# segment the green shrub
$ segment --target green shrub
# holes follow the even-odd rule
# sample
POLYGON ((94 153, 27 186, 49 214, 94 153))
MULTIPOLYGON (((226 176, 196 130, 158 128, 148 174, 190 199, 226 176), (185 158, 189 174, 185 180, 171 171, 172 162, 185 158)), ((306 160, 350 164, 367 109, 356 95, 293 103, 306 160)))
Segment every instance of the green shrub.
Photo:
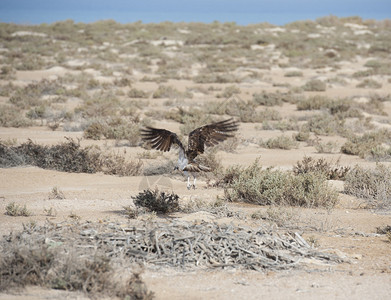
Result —
POLYGON ((31 215, 31 212, 26 208, 26 204, 22 207, 14 202, 10 202, 5 208, 6 210, 5 214, 11 216, 24 216, 26 217, 31 215))
POLYGON ((374 150, 376 153, 376 149, 384 143, 391 143, 391 132, 383 129, 384 130, 379 130, 374 132, 366 133, 361 136, 355 135, 350 136, 348 140, 341 148, 341 152, 347 154, 353 155, 357 155, 363 158, 368 157, 374 150))
POLYGON ((228 169, 224 176, 225 180, 225 196, 228 201, 252 203, 262 205, 283 205, 313 207, 333 207, 337 200, 337 192, 329 187, 325 177, 320 174, 314 173, 305 173, 297 175, 270 168, 264 170, 256 160, 254 164, 246 168, 236 167, 228 169))
POLYGON ((387 208, 391 207, 391 168, 382 164, 377 164, 375 169, 367 169, 359 166, 355 166, 346 177, 344 188, 345 193, 367 200, 370 205, 380 208, 387 208))
POLYGON ((297 103, 297 109, 300 110, 316 110, 325 109, 329 107, 333 100, 325 96, 318 95, 314 95, 316 96, 309 97, 302 100, 297 103))

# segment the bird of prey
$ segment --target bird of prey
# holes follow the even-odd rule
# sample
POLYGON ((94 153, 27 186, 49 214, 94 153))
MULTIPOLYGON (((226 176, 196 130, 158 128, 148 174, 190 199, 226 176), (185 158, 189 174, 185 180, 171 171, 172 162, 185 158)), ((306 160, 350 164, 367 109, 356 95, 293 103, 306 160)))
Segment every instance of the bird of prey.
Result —
POLYGON ((151 127, 147 127, 141 130, 141 135, 142 139, 150 144, 152 148, 165 152, 170 151, 172 145, 175 144, 179 147, 179 151, 178 166, 175 168, 182 170, 187 178, 187 187, 189 190, 192 186, 195 190, 196 177, 194 173, 202 171, 207 172, 212 170, 209 167, 198 164, 195 160, 198 154, 204 153, 205 146, 213 146, 235 135, 232 134, 238 129, 238 125, 232 118, 223 121, 217 122, 200 127, 190 132, 188 138, 188 146, 186 150, 176 134, 165 129, 159 129, 151 127), (190 177, 189 172, 193 174, 194 180, 192 185, 190 182, 190 177))

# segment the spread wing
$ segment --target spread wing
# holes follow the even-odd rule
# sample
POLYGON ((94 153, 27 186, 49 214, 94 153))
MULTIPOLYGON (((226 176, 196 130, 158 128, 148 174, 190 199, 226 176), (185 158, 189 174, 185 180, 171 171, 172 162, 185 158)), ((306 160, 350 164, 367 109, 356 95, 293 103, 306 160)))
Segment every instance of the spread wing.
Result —
POLYGON ((165 152, 169 151, 171 148, 172 144, 177 144, 183 152, 185 150, 184 149, 183 145, 178 138, 178 136, 174 133, 170 131, 164 129, 160 129, 149 127, 144 128, 146 129, 141 129, 141 138, 145 141, 151 144, 152 148, 165 152))
POLYGON ((203 126, 194 130, 189 134, 188 151, 189 160, 192 161, 198 154, 203 153, 205 146, 213 146, 225 140, 230 137, 234 137, 233 133, 238 130, 238 125, 232 118, 230 119, 218 122, 203 126))

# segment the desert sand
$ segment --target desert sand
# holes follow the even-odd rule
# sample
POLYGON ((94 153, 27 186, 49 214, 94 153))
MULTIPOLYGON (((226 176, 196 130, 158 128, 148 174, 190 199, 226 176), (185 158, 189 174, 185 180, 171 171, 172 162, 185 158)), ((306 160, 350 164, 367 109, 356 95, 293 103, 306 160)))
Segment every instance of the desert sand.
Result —
MULTIPOLYGON (((163 76, 158 70, 163 64, 161 58, 151 58, 147 69, 130 65, 130 71, 115 67, 125 63, 116 58, 111 61, 109 57, 137 57, 138 53, 124 51, 125 46, 131 48, 138 40, 125 40, 120 43, 102 39, 87 46, 82 45, 60 63, 53 61, 37 70, 19 70, 15 66, 11 75, 0 80, 1 87, 11 82, 15 87, 24 87, 42 80, 57 80, 65 76, 87 76, 97 82, 97 87, 105 85, 106 91, 115 91, 123 103, 128 103, 130 87, 112 84, 124 77, 131 81, 131 87, 145 92, 147 97, 130 99, 141 104, 136 109, 141 118, 148 118, 154 126, 168 129, 179 133, 182 125, 164 115, 180 106, 186 109, 202 107, 208 103, 224 101, 224 97, 219 96, 227 87, 234 86, 238 88, 235 101, 250 101, 254 93, 288 92, 293 89, 303 87, 309 80, 318 79, 327 84, 324 91, 299 91, 301 99, 319 95, 334 99, 351 98, 366 103, 374 93, 383 97, 391 94, 391 74, 374 74, 367 77, 379 83, 382 87, 356 87, 363 79, 351 75, 356 72, 369 69, 366 65, 371 60, 391 61, 389 51, 381 57, 361 49, 369 49, 377 41, 364 36, 390 35, 391 26, 383 28, 375 24, 357 24, 342 20, 337 25, 356 43, 357 53, 339 60, 335 64, 312 67, 310 63, 301 65, 270 43, 250 46, 268 63, 268 68, 241 66, 240 57, 235 58, 239 66, 228 72, 239 78, 249 78, 238 82, 197 83, 192 80, 204 67, 202 63, 194 63, 189 67, 178 66, 183 73, 162 83, 144 77, 163 76), (192 89, 192 97, 173 95, 154 99, 152 95, 161 85, 170 86, 183 93, 192 89), (116 70, 112 72, 98 69, 99 59, 106 63, 105 68, 116 70), (300 71, 300 76, 286 76, 287 72, 300 71), (108 58, 98 57, 100 48, 108 58), (250 77, 251 72, 258 74, 250 77)), ((344 181, 330 179, 329 184, 338 191, 338 202, 334 208, 291 208, 296 218, 276 226, 276 230, 292 230, 298 232, 306 239, 316 241, 316 249, 331 251, 346 259, 343 263, 326 265, 308 264, 297 269, 259 272, 241 269, 200 269, 184 270, 167 267, 153 268, 145 267, 142 278, 157 299, 337 299, 391 299, 391 245, 386 235, 376 234, 376 228, 391 225, 390 209, 379 209, 368 206, 366 201, 344 193, 344 181)), ((186 189, 186 178, 180 175, 124 176, 64 172, 23 165, 0 169, 0 234, 4 236, 23 229, 23 224, 33 222, 40 227, 48 221, 58 223, 69 220, 73 216, 77 216, 79 221, 132 223, 122 208, 133 204, 132 198, 146 188, 155 188, 154 184, 163 178, 171 190, 180 196, 181 203, 192 200, 212 202, 218 197, 224 198, 224 188, 210 186, 205 177, 199 177, 195 191, 186 189), (31 214, 27 217, 5 215, 6 206, 11 202, 27 207, 31 214), (63 192, 65 199, 53 199, 49 196, 55 186, 63 192)), ((234 165, 250 166, 258 157, 263 167, 272 167, 290 172, 295 164, 306 156, 336 162, 341 166, 375 168, 376 161, 342 153, 339 149, 348 139, 338 134, 325 135, 310 133, 310 137, 322 143, 334 142, 334 149, 327 153, 319 152, 315 145, 299 140, 298 146, 288 150, 263 148, 258 142, 283 135, 290 137, 299 131, 293 128, 266 130, 262 122, 243 122, 239 121, 237 148, 232 151, 219 150, 216 155, 224 168, 234 165)), ((141 157, 143 168, 176 160, 176 150, 149 159, 142 156, 147 150, 140 144, 132 147, 127 141, 102 138, 98 140, 86 139, 82 129, 69 130, 70 125, 94 119, 61 121, 54 131, 47 126, 53 121, 48 117, 43 117, 27 127, 0 126, 0 140, 17 145, 30 139, 37 144, 54 145, 65 141, 64 137, 79 139, 82 147, 97 145, 104 151, 118 153, 130 159, 141 157)), ((170 218, 190 222, 210 222, 239 224, 254 227, 274 220, 252 219, 251 214, 260 211, 265 213, 270 207, 238 202, 227 204, 228 208, 244 215, 242 219, 220 217, 203 211, 188 214, 181 212, 171 214, 169 219, 159 215, 152 217, 152 221, 163 220, 170 223, 170 218)), ((89 297, 81 292, 60 291, 30 286, 20 290, 0 293, 0 299, 84 299, 89 297)), ((190 50, 185 41, 168 37, 160 39, 139 38, 165 54, 165 64, 169 64, 171 58, 190 50)), ((269 107, 277 111, 288 124, 295 119, 299 124, 322 110, 298 110, 295 103, 285 102, 269 107)), ((391 129, 391 100, 383 102, 382 114, 364 110, 364 115, 375 128, 391 129)), ((31 43, 35 38, 59 40, 53 32, 41 37, 32 33, 46 32, 39 27, 14 28, 14 38, 28 37, 24 43, 31 43)), ((53 111, 73 111, 83 103, 83 95, 76 95, 52 106, 53 111)), ((309 31, 307 40, 319 39, 337 30, 320 24, 316 32, 309 31)), ((293 28, 271 26, 262 31, 280 37, 293 28)), ((2 65, 6 65, 6 53, 14 50, 3 44, 1 48, 2 65)), ((322 55, 337 56, 343 51, 336 47, 336 54, 322 49, 322 55)), ((9 105, 10 96, 1 95, 0 104, 9 105)), ((361 135, 369 129, 355 129, 361 135)), ((66 48, 66 40, 61 40, 61 46, 66 48)), ((66 88, 78 84, 77 80, 66 88)), ((385 165, 391 166, 389 161, 383 161, 385 165)))

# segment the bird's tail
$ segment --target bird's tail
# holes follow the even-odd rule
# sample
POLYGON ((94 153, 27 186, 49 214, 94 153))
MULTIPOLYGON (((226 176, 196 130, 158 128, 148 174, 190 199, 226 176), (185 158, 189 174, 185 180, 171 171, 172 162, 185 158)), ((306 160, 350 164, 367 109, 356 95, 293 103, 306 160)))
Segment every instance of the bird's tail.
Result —
POLYGON ((212 170, 208 167, 192 162, 192 163, 187 164, 183 170, 183 171, 196 172, 208 172, 212 170))

